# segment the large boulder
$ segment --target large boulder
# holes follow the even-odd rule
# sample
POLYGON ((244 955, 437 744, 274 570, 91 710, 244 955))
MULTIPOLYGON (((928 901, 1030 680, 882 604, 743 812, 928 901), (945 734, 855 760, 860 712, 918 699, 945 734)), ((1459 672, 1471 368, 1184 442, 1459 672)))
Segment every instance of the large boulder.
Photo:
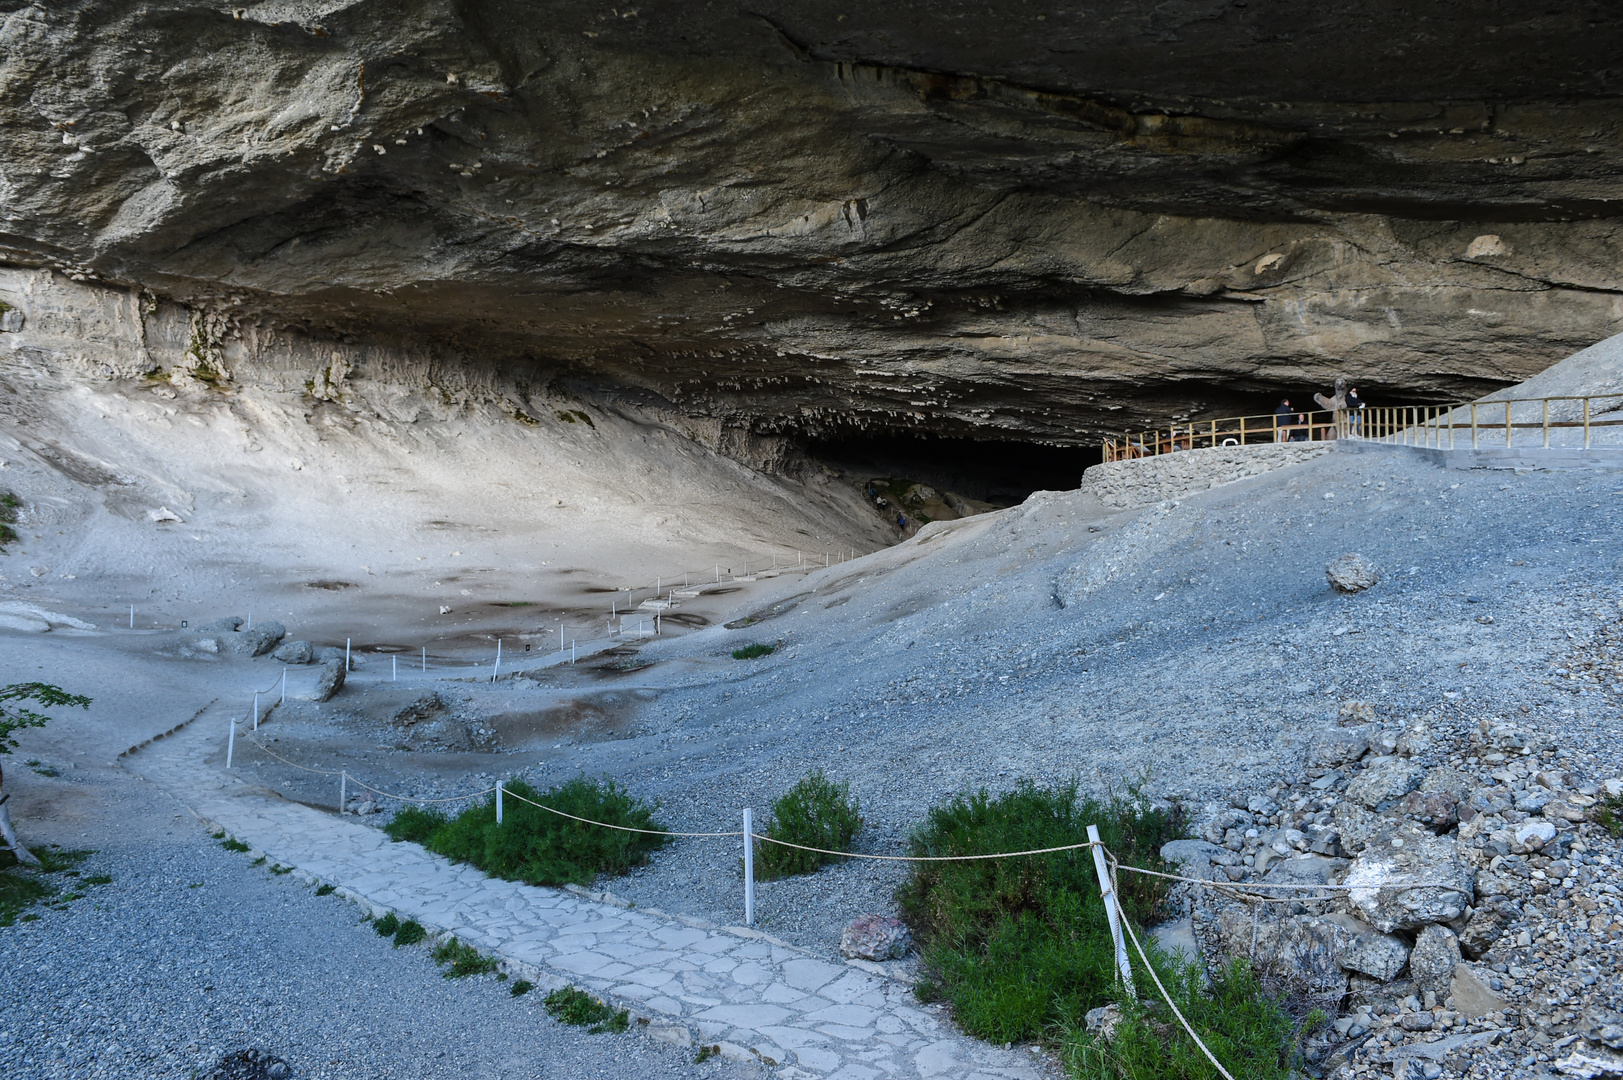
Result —
POLYGON ((1347 786, 1345 797, 1377 813, 1387 810, 1420 785, 1426 771, 1409 760, 1393 757, 1376 760, 1347 786))
POLYGON ((1459 945, 1463 956, 1473 960, 1479 959, 1488 952, 1503 933, 1508 921, 1506 913, 1496 907, 1484 906, 1478 908, 1472 915, 1458 937, 1459 945))
POLYGON ((1398 801, 1392 812, 1421 822, 1440 832, 1451 828, 1459 819, 1459 805, 1469 797, 1472 780, 1468 775, 1450 768, 1435 768, 1428 771, 1419 786, 1398 801))
POLYGON ((345 684, 346 671, 342 656, 334 660, 326 660, 322 664, 313 699, 318 702, 326 702, 338 693, 345 684))
POLYGON ((1456 935, 1444 925, 1427 925, 1418 934, 1409 961, 1410 974, 1420 991, 1431 990, 1442 996, 1447 994, 1456 966, 1461 962, 1461 954, 1456 935))
POLYGON ((1343 969, 1363 974, 1389 983, 1401 973, 1409 959, 1410 947, 1401 937, 1380 932, 1366 923, 1350 915, 1332 914, 1319 917, 1320 921, 1333 929, 1336 936, 1336 961, 1343 969))
POLYGON ((1365 921, 1386 933, 1458 920, 1472 900, 1474 888, 1473 872, 1462 860, 1453 837, 1436 835, 1418 826, 1401 823, 1378 832, 1352 864, 1342 883, 1351 887, 1348 892, 1350 902, 1365 921))
POLYGON ((1352 799, 1342 799, 1331 812, 1342 848, 1351 855, 1363 850, 1379 831, 1389 826, 1390 822, 1371 812, 1352 799))
MULTIPOLYGON (((1213 879, 1212 866, 1234 866, 1242 862, 1239 855, 1225 848, 1201 840, 1178 840, 1168 842, 1161 847, 1160 855, 1163 860, 1174 865, 1183 876, 1209 880, 1213 879)), ((1217 880, 1226 880, 1226 877, 1220 876, 1217 880)))
POLYGON ((300 665, 312 663, 316 658, 315 648, 311 642, 303 640, 285 641, 272 653, 273 658, 284 663, 292 665, 300 665))
POLYGON ((322 663, 336 661, 342 664, 348 659, 347 670, 353 671, 358 665, 358 660, 350 650, 334 647, 322 647, 317 650, 316 659, 322 663))
POLYGON ((228 639, 235 651, 253 657, 264 655, 274 649, 286 635, 286 628, 278 622, 268 621, 256 625, 249 629, 240 631, 228 639))
POLYGON ((1367 730, 1359 728, 1339 728, 1318 732, 1309 738, 1305 751, 1305 765, 1332 768, 1356 762, 1369 750, 1370 744, 1367 730))
POLYGON ((848 958, 881 961, 900 958, 906 954, 911 944, 911 936, 908 927, 899 919, 877 915, 863 915, 852 921, 841 933, 840 952, 848 958))
POLYGON ((1331 561, 1325 568, 1326 577, 1330 585, 1337 593, 1354 594, 1373 587, 1378 582, 1378 571, 1374 564, 1355 553, 1349 553, 1331 561))

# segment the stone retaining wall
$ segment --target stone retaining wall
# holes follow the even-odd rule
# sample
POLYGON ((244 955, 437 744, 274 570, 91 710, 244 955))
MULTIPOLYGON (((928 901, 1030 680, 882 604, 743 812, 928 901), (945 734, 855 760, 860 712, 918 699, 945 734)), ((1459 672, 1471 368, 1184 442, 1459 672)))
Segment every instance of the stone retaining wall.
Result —
POLYGON ((1302 462, 1333 450, 1335 442, 1277 443, 1187 450, 1144 458, 1105 463, 1087 469, 1080 486, 1108 505, 1129 508, 1176 498, 1302 462))

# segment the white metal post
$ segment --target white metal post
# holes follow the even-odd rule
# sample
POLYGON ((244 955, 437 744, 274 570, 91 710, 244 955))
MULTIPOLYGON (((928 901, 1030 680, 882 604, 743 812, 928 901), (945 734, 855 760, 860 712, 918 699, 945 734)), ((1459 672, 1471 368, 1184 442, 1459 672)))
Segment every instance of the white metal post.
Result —
POLYGON ((744 807, 743 814, 744 873, 745 893, 745 925, 753 925, 755 901, 752 810, 744 807))
POLYGON ((1121 916, 1103 852, 1100 846, 1100 838, 1097 826, 1090 824, 1087 828, 1088 840, 1095 845, 1092 849, 1095 867, 1105 905, 1109 927, 1114 943, 1118 972, 1128 993, 1137 999, 1120 921, 1121 916))
POLYGON ((248 615, 246 630, 251 630, 253 623, 253 616, 251 610, 248 615))
POLYGON ((235 721, 234 717, 229 720, 228 739, 228 747, 226 767, 231 768, 233 759, 234 747, 235 721))
POLYGON ((259 700, 260 696, 259 692, 255 692, 253 706, 253 730, 257 731, 259 719, 259 700))
POLYGON ((493 666, 491 681, 494 683, 497 679, 499 672, 499 667, 501 656, 501 639, 498 637, 498 647, 496 657, 493 666))
POLYGON ((346 674, 350 670, 351 664, 351 639, 346 638, 345 667, 346 674))
POLYGON ((502 782, 498 780, 496 785, 495 800, 496 823, 499 825, 503 823, 503 786, 502 782))
POLYGON ((577 658, 577 644, 576 640, 572 638, 571 641, 571 663, 574 664, 577 658))
POLYGON ((345 813, 347 802, 347 771, 340 771, 341 780, 339 810, 340 814, 345 813))
POLYGON ((134 621, 134 604, 130 605, 129 626, 133 631, 134 621))
POLYGON ((284 665, 281 681, 281 692, 279 704, 285 705, 287 677, 287 669, 284 665))
POLYGON ((426 645, 422 649, 422 657, 421 661, 422 667, 422 671, 426 673, 426 645))
POLYGON ((398 656, 396 655, 391 656, 391 681, 398 681, 398 656))

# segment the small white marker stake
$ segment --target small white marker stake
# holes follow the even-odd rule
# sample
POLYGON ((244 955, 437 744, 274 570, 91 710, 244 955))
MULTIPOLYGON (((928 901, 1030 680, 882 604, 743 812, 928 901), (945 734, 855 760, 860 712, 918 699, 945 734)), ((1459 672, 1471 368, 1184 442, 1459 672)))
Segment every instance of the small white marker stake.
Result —
POLYGON ((743 808, 745 906, 745 925, 753 925, 755 903, 752 812, 751 808, 743 808))
POLYGON ((426 645, 422 649, 422 670, 426 673, 426 645))
POLYGON ((577 655, 576 648, 576 640, 571 638, 570 650, 571 648, 571 664, 575 664, 577 655))
POLYGON ((281 681, 281 695, 279 704, 285 705, 287 677, 287 669, 284 665, 281 681))
MULTIPOLYGON (((1092 850, 1096 870, 1106 908, 1109 927, 1115 946, 1116 961, 1120 977, 1127 993, 1137 1000, 1120 920, 1121 916, 1116 895, 1112 885, 1102 847, 1094 846, 1092 850)), ((1089 825, 1086 830, 1089 841, 1096 845, 1101 842, 1097 826, 1089 825)))
POLYGON ((340 815, 345 812, 347 801, 347 771, 341 771, 340 775, 341 779, 339 809, 340 815))
POLYGON ((498 637, 498 647, 495 661, 494 661, 491 679, 493 683, 496 681, 499 671, 499 667, 501 656, 501 639, 498 637))
POLYGON ((234 750, 235 723, 234 718, 230 720, 230 725, 228 731, 228 747, 226 767, 231 769, 234 750))
POLYGON ((346 674, 350 669, 351 639, 346 638, 345 666, 346 674))
POLYGON ((134 604, 130 605, 129 626, 133 631, 134 621, 134 604))
POLYGON ((259 719, 259 700, 260 696, 259 692, 255 692, 253 708, 253 730, 257 731, 259 719))
POLYGON ((499 826, 503 821, 503 784, 499 780, 496 785, 495 802, 496 822, 499 826))
POLYGON ((398 681, 398 656, 391 656, 392 668, 392 681, 398 681))
POLYGON ((251 610, 248 615, 246 630, 251 630, 253 623, 253 616, 251 610))

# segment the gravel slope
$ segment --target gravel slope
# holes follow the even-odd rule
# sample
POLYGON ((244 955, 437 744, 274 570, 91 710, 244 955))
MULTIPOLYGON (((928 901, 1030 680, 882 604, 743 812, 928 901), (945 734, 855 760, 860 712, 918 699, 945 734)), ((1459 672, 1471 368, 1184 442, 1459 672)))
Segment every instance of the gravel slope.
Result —
POLYGON ((76 770, 56 780, 33 779, 28 785, 78 788, 76 805, 92 809, 73 824, 30 821, 30 838, 100 849, 81 867, 83 874, 110 873, 112 884, 85 888, 86 897, 0 932, 0 1075, 11 1080, 205 1076, 222 1055, 252 1046, 286 1059, 296 1080, 469 1078, 710 1077, 741 1075, 743 1070, 726 1062, 693 1063, 693 1050, 672 1048, 634 1034, 592 1036, 549 1019, 538 992, 514 999, 507 984, 488 976, 455 981, 444 979, 422 946, 397 949, 360 923, 359 909, 220 848, 178 804, 124 773, 76 770))

